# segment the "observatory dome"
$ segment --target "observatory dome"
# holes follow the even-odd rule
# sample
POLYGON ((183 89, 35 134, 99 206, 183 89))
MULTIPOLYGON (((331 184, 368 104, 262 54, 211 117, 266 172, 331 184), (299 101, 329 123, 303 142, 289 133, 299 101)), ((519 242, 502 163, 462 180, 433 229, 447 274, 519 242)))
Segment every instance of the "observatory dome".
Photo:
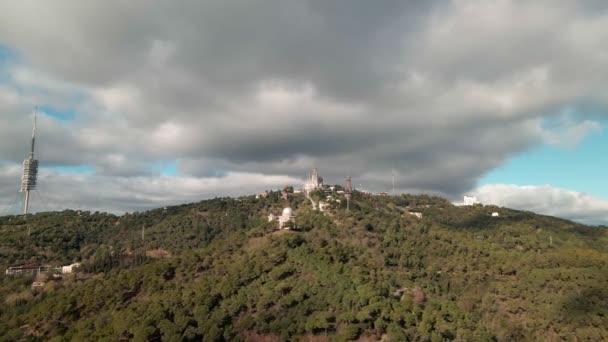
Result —
POLYGON ((282 216, 287 217, 293 216, 293 210, 289 207, 283 209, 282 216))

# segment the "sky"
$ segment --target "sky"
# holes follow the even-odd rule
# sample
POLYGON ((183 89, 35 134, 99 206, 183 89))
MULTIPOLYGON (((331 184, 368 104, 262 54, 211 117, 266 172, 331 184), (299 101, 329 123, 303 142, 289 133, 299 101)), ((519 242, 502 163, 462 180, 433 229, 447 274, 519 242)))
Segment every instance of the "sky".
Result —
POLYGON ((608 224, 608 186, 602 176, 607 166, 608 126, 608 5, 603 1, 540 0, 534 1, 483 0, 421 1, 312 0, 214 1, 67 1, 48 3, 0 0, 0 213, 18 213, 21 162, 27 156, 34 109, 38 105, 37 157, 40 161, 39 186, 31 204, 34 211, 77 209, 123 213, 222 196, 236 196, 303 183, 310 167, 317 167, 328 183, 342 183, 348 174, 359 187, 371 191, 390 191, 394 171, 398 192, 437 194, 455 200, 472 193, 484 203, 534 211, 591 224, 608 224))

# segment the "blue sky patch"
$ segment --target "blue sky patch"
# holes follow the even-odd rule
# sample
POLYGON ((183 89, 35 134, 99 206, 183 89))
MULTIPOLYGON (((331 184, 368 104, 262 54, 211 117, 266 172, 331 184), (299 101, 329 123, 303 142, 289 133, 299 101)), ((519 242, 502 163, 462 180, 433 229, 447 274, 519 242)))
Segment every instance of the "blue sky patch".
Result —
MULTIPOLYGON (((608 152, 608 131, 604 129, 599 132, 594 132, 585 137, 577 147, 570 148, 548 145, 542 145, 534 148, 507 161, 504 165, 489 172, 479 181, 480 185, 500 183, 520 185, 549 185, 575 191, 582 192, 599 197, 608 199, 608 185, 606 173, 608 166, 608 159, 604 157, 608 152)), ((608 121, 604 120, 600 123, 605 127, 608 121)))
POLYGON ((16 63, 18 58, 16 53, 12 50, 8 48, 0 43, 0 83, 10 83, 11 79, 7 71, 12 64, 16 63))
POLYGON ((51 117, 61 121, 72 121, 75 119, 76 115, 76 111, 72 108, 60 109, 49 106, 40 106, 39 111, 43 112, 51 117))
POLYGON ((161 173, 164 175, 173 176, 177 175, 177 163, 175 162, 170 162, 162 168, 161 173))
POLYGON ((157 161, 152 164, 151 168, 152 172, 167 176, 176 176, 178 173, 177 162, 173 161, 157 161))
POLYGON ((0 44, 0 63, 12 62, 17 60, 18 56, 16 52, 1 43, 0 44))
POLYGON ((95 167, 92 165, 84 164, 80 164, 82 165, 62 165, 48 166, 42 167, 48 169, 62 173, 68 173, 87 174, 91 174, 95 172, 95 167))

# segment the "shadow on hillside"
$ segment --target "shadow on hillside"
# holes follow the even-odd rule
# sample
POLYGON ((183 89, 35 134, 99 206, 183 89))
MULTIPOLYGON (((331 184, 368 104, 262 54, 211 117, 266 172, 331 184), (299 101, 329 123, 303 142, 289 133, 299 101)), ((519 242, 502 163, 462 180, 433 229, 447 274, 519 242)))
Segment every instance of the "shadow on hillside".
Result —
POLYGON ((594 320, 606 323, 608 324, 608 288, 591 287, 584 290, 579 293, 574 293, 566 299, 560 309, 566 317, 576 320, 594 320))

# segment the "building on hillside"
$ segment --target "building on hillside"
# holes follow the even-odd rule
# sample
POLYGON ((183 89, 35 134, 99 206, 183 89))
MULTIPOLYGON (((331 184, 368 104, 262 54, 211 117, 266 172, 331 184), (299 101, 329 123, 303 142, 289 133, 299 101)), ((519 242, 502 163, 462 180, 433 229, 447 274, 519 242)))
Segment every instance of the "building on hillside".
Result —
POLYGON ((324 201, 320 201, 318 205, 319 211, 324 212, 329 208, 329 203, 324 201))
POLYGON ((313 168, 310 173, 306 183, 304 185, 303 190, 308 193, 313 192, 311 191, 322 189, 323 187, 323 178, 321 177, 317 168, 313 168))
POLYGON ((499 217, 500 216, 498 212, 494 212, 490 215, 493 217, 499 217))
POLYGON ((168 251, 162 248, 158 248, 154 249, 145 251, 145 255, 148 257, 153 258, 166 258, 171 257, 171 253, 168 251))
POLYGON ((44 272, 48 272, 51 266, 46 266, 31 264, 27 264, 25 265, 15 266, 7 268, 5 272, 6 275, 37 275, 44 272))
POLYGON ((475 196, 465 195, 463 199, 464 201, 464 205, 467 206, 474 205, 480 203, 475 196))
POLYGON ((409 214, 418 218, 418 219, 422 219, 423 215, 422 213, 418 212, 409 212, 409 214))
POLYGON ((45 282, 33 282, 31 286, 32 289, 40 289, 44 287, 45 286, 45 282))
POLYGON ((73 273, 76 269, 80 267, 80 263, 72 263, 72 264, 64 266, 61 267, 61 273, 64 274, 68 274, 73 273))
POLYGON ((285 208, 284 208, 281 215, 277 216, 273 214, 272 213, 268 215, 268 221, 271 222, 276 220, 279 224, 279 229, 290 229, 295 228, 295 215, 292 208, 288 207, 287 207, 285 208))
POLYGON ((468 195, 464 195, 463 202, 454 202, 453 204, 456 206, 470 206, 482 203, 479 201, 478 200, 476 196, 468 195))

